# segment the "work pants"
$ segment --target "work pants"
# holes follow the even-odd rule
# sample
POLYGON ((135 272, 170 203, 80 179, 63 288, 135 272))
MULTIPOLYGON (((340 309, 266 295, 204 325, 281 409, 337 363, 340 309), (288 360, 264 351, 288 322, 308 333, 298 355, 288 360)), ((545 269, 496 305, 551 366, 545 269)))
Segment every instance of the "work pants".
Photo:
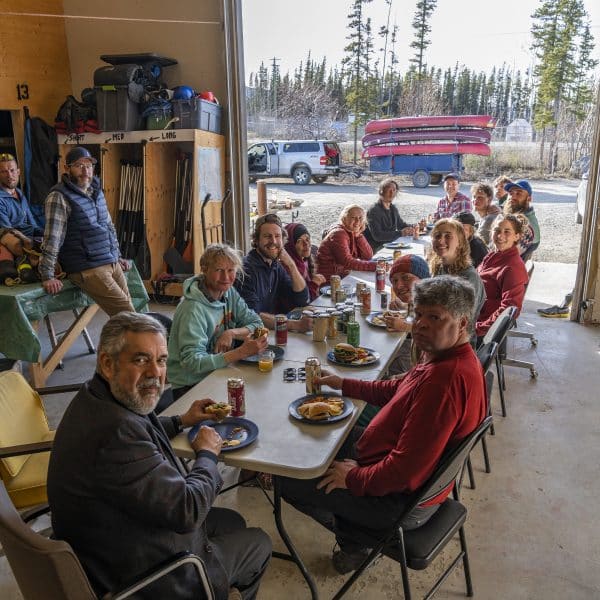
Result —
POLYGON ((89 269, 76 273, 71 273, 67 276, 71 282, 81 289, 97 303, 110 317, 122 311, 134 312, 125 276, 119 263, 113 263, 89 269))

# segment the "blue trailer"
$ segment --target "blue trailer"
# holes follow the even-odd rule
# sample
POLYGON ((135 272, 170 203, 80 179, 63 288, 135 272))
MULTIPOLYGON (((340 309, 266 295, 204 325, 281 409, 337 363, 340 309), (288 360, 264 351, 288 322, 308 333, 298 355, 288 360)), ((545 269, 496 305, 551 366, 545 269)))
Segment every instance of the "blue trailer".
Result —
POLYGON ((461 173, 464 169, 462 155, 457 153, 451 154, 429 154, 391 155, 374 157, 370 158, 370 172, 386 173, 398 175, 411 175, 414 187, 425 188, 431 183, 438 184, 444 174, 451 172, 461 173))

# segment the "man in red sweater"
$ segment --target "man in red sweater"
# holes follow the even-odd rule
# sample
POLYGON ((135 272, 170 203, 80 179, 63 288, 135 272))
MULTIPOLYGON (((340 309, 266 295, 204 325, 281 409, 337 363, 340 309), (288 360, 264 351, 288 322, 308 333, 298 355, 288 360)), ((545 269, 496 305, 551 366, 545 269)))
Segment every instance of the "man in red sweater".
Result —
MULTIPOLYGON (((335 531, 340 550, 333 553, 333 566, 341 573, 353 571, 362 563, 369 550, 358 545, 337 526, 337 519, 382 532, 392 524, 403 511, 410 494, 419 488, 432 473, 446 448, 455 446, 478 426, 486 415, 486 392, 482 368, 469 342, 469 326, 474 308, 474 289, 465 279, 449 276, 440 276, 418 282, 414 287, 415 317, 412 333, 415 344, 424 354, 422 360, 401 379, 372 382, 327 375, 320 378, 320 383, 342 390, 344 396, 358 398, 382 408, 365 429, 355 427, 322 479, 302 480, 282 478, 282 495, 289 503, 335 531)), ((403 524, 406 530, 420 527, 432 516, 451 491, 451 486, 428 503, 412 511, 403 524)))

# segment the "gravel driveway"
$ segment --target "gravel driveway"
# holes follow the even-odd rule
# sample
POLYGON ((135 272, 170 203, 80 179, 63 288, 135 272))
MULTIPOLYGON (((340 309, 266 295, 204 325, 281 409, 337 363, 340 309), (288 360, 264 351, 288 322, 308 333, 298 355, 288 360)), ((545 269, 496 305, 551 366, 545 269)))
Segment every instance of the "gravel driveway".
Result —
MULTIPOLYGON (((556 179, 552 180, 530 180, 534 191, 533 202, 541 229, 541 243, 535 255, 536 262, 577 263, 582 226, 575 223, 576 209, 575 201, 578 184, 578 180, 556 179)), ((298 186, 285 180, 267 180, 267 195, 269 202, 275 195, 279 202, 287 199, 304 201, 296 210, 299 214, 293 220, 303 222, 308 228, 316 244, 321 238, 321 233, 324 228, 337 221, 341 210, 347 204, 355 203, 367 208, 376 200, 378 182, 374 181, 344 182, 329 182, 319 185, 311 183, 307 186, 298 186)), ((410 223, 434 211, 438 200, 444 195, 441 186, 431 186, 425 189, 414 188, 410 185, 403 185, 399 179, 401 186, 399 194, 395 202, 404 220, 410 223)), ((283 222, 292 222, 292 210, 278 210, 283 222)), ((256 184, 250 184, 250 203, 256 203, 256 184)), ((462 182, 461 191, 469 196, 471 182, 462 182)))

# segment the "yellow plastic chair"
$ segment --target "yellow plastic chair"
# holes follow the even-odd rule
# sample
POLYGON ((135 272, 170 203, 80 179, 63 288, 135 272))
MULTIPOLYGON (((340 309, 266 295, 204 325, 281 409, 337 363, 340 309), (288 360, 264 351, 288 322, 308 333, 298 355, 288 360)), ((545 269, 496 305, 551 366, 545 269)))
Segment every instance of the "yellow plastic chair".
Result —
POLYGON ((40 389, 39 393, 32 388, 20 373, 13 371, 0 372, 0 478, 4 483, 10 497, 16 508, 24 509, 47 502, 46 485, 49 457, 55 432, 50 430, 40 394, 61 393, 79 390, 80 384, 40 389))

